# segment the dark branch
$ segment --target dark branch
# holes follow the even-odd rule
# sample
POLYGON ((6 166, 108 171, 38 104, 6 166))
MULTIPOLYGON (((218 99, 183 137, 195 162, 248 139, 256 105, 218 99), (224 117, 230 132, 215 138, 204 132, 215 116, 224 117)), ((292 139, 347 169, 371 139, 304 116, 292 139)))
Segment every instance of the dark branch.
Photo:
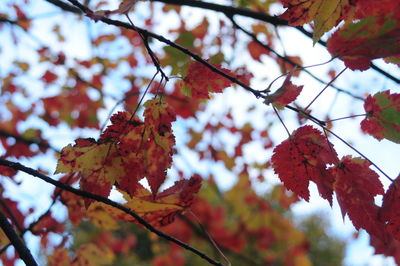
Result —
POLYGON ((52 149, 57 152, 59 151, 54 148, 53 148, 46 142, 38 138, 33 139, 31 138, 26 138, 22 136, 13 134, 3 130, 0 130, 0 137, 10 138, 14 138, 16 142, 20 142, 28 145, 35 144, 39 146, 41 148, 46 150, 48 149, 52 149))
POLYGON ((217 68, 202 58, 198 55, 168 39, 162 36, 138 27, 130 25, 130 24, 115 20, 102 16, 96 15, 93 11, 79 3, 78 1, 74 0, 67 0, 74 5, 81 9, 87 16, 93 19, 99 20, 107 24, 125 28, 128 29, 133 30, 145 36, 151 37, 172 47, 178 50, 191 57, 195 60, 204 65, 214 72, 222 76, 252 93, 258 98, 264 96, 261 92, 252 88, 246 84, 240 81, 236 78, 228 74, 217 68))
POLYGON ((31 266, 36 266, 38 265, 29 250, 26 246, 23 241, 18 235, 15 231, 12 226, 8 221, 6 216, 0 211, 0 226, 12 244, 22 260, 23 260, 26 265, 31 266))
POLYGON ((39 178, 57 187, 74 194, 80 196, 100 202, 118 209, 131 216, 139 223, 152 232, 163 238, 176 244, 192 252, 205 260, 211 264, 216 265, 224 265, 219 262, 212 259, 205 254, 189 245, 171 236, 160 231, 151 225, 136 213, 130 209, 116 202, 104 197, 81 190, 73 188, 61 182, 55 180, 31 168, 25 166, 19 163, 13 162, 0 158, 0 165, 7 166, 13 169, 22 171, 28 174, 39 178))
MULTIPOLYGON (((52 207, 54 206, 61 194, 63 190, 60 189, 55 195, 52 202, 51 203, 45 212, 41 214, 38 218, 23 230, 20 230, 20 237, 22 238, 26 232, 30 231, 30 232, 34 233, 34 227, 38 224, 46 217, 49 215, 50 215, 52 207)), ((1 254, 6 251, 11 244, 8 244, 0 249, 0 254, 1 254)), ((72 173, 68 178, 65 183, 68 184, 71 179, 72 179, 73 175, 72 173)))
POLYGON ((44 0, 46 1, 57 6, 63 10, 66 11, 71 12, 77 14, 82 14, 82 11, 79 9, 60 0, 44 0))
POLYGON ((230 6, 216 4, 202 1, 192 0, 150 0, 156 2, 163 2, 161 3, 183 6, 197 7, 202 9, 206 9, 215 11, 220 12, 228 16, 238 15, 251 18, 269 23, 277 26, 281 25, 282 26, 287 26, 288 22, 276 16, 271 16, 265 13, 261 12, 254 11, 249 9, 241 8, 230 6))
MULTIPOLYGON (((156 2, 161 2, 167 4, 182 6, 188 6, 211 10, 222 13, 228 16, 238 15, 262 21, 277 26, 289 26, 287 21, 280 18, 276 16, 271 16, 265 13, 255 11, 248 9, 211 3, 195 0, 150 0, 156 2)), ((81 14, 83 9, 81 8, 83 6, 88 11, 90 10, 85 7, 78 2, 78 3, 81 7, 78 8, 67 4, 65 2, 58 0, 46 0, 46 1, 55 5, 66 11, 72 12, 77 14, 81 14)), ((371 64, 371 68, 388 78, 397 83, 400 84, 400 79, 395 77, 389 73, 383 70, 372 63, 371 64)), ((302 27, 294 27, 308 37, 312 38, 313 35, 302 27)), ((326 47, 326 42, 319 40, 318 43, 326 47)))
POLYGON ((3 22, 11 24, 16 24, 14 25, 18 24, 18 21, 11 20, 5 17, 1 16, 0 17, 0 22, 3 22))
MULTIPOLYGON (((159 2, 175 5, 184 6, 196 7, 215 11, 220 12, 228 16, 238 15, 262 21, 277 26, 289 26, 287 21, 280 18, 276 16, 271 16, 265 13, 254 11, 248 9, 229 6, 222 5, 211 3, 195 0, 152 0, 150 1, 159 2)), ((383 70, 372 63, 370 64, 371 68, 395 82, 400 84, 400 79, 395 77, 389 73, 383 70)), ((308 37, 312 39, 313 34, 307 31, 303 27, 294 27, 308 37)), ((326 42, 319 40, 318 43, 326 47, 326 42)))
POLYGON ((6 203, 0 198, 0 205, 8 216, 13 224, 14 224, 18 231, 20 231, 20 232, 24 230, 22 226, 24 225, 19 224, 19 223, 12 211, 6 203))
POLYGON ((233 17, 228 17, 231 21, 234 26, 235 27, 240 30, 252 39, 252 40, 265 49, 271 52, 281 59, 282 60, 292 65, 297 67, 309 75, 317 81, 323 84, 328 85, 333 88, 340 92, 344 93, 356 99, 363 100, 363 98, 352 93, 346 90, 339 88, 336 86, 332 84, 332 81, 328 82, 324 81, 306 69, 289 58, 285 56, 283 56, 279 54, 274 50, 270 47, 259 40, 256 35, 248 31, 239 25, 237 23, 234 19, 233 17))

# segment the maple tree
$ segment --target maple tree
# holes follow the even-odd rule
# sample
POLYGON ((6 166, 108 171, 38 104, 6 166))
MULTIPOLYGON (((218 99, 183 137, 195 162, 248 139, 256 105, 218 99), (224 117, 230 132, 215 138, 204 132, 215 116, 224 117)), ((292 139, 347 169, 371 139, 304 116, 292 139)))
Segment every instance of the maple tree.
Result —
POLYGON ((331 207, 337 199, 343 218, 347 216, 357 230, 366 230, 376 254, 390 256, 400 265, 399 177, 390 176, 356 146, 341 136, 336 121, 350 120, 354 126, 346 131, 365 132, 365 137, 398 145, 400 141, 400 94, 393 88, 376 91, 367 87, 364 94, 336 83, 343 73, 376 73, 392 86, 398 85, 400 80, 385 69, 387 63, 397 71, 400 54, 400 1, 385 0, 378 4, 370 0, 236 1, 224 4, 187 0, 122 1, 64 0, 28 1, 5 1, 7 12, 0 12, 0 33, 5 42, 0 45, 4 53, 1 99, 0 134, 2 153, 0 159, 0 259, 4 265, 14 265, 20 257, 27 265, 38 265, 25 240, 27 235, 39 239, 42 258, 50 265, 121 265, 141 262, 156 265, 203 265, 205 261, 215 265, 308 265, 320 263, 325 258, 333 263, 342 260, 343 246, 338 240, 326 240, 314 218, 298 227, 290 216, 291 206, 303 200, 310 201, 310 181, 315 184, 320 195, 331 207), (308 47, 321 46, 332 58, 328 61, 306 66, 302 49, 286 51, 284 35, 292 28, 310 42, 308 47), (42 202, 25 207, 16 190, 22 190, 26 181, 50 183, 47 196, 51 206, 43 207, 42 202), (316 102, 330 92, 345 96, 359 109, 346 108, 346 116, 335 118, 342 104, 333 97, 328 111, 316 102), (315 95, 305 77, 319 85, 322 89, 315 95), (227 190, 220 187, 232 175, 236 181, 227 190), (330 66, 322 79, 314 69, 330 66), (348 153, 337 150, 337 142, 348 146, 348 153), (323 249, 317 245, 323 239, 332 245, 323 249), (273 136, 278 129, 286 135, 273 136), (282 183, 271 181, 276 175, 282 183), (384 59, 377 66, 374 59, 384 59), (385 190, 383 182, 390 182, 385 190))

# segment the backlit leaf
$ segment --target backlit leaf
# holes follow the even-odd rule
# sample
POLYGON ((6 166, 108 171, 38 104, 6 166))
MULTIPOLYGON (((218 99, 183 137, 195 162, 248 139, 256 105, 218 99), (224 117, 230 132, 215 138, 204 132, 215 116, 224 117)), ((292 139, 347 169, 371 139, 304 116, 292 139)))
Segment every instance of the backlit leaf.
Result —
POLYGON ((295 68, 288 74, 283 83, 281 87, 272 94, 269 95, 265 97, 265 101, 264 101, 267 105, 271 103, 277 108, 282 108, 288 104, 294 101, 302 91, 303 87, 302 85, 300 86, 294 85, 290 80, 293 74, 296 70, 296 68, 295 68))
MULTIPOLYGON (((159 193, 155 196, 144 187, 139 188, 135 196, 132 197, 125 193, 123 193, 127 203, 123 205, 129 208, 143 218, 149 223, 155 225, 166 225, 172 222, 177 214, 181 213, 187 209, 192 204, 194 195, 200 189, 202 180, 200 176, 196 175, 191 178, 192 179, 178 181, 171 187, 159 193)), ((126 221, 137 223, 137 221, 131 216, 117 209, 102 203, 96 202, 91 205, 91 208, 102 209, 117 220, 126 221)))
MULTIPOLYGON (((209 98, 209 93, 212 92, 217 93, 221 93, 223 90, 231 85, 230 81, 219 74, 211 70, 207 67, 199 62, 192 62, 189 67, 186 76, 184 79, 184 86, 188 87, 192 97, 200 99, 205 99, 209 98)), ((213 66, 228 74, 235 76, 227 69, 221 68, 218 64, 213 66)))
POLYGON ((366 99, 364 103, 364 108, 367 113, 367 117, 361 121, 361 128, 364 132, 373 136, 378 140, 387 139, 396 143, 400 143, 400 94, 396 93, 391 94, 389 90, 381 92, 372 95, 374 96, 369 95, 366 99))
POLYGON ((145 119, 146 132, 148 132, 148 140, 144 145, 145 152, 144 161, 146 172, 146 177, 153 193, 156 194, 159 188, 164 181, 166 176, 166 170, 172 165, 172 156, 174 152, 175 138, 172 132, 172 122, 176 119, 174 110, 166 103, 157 99, 147 101, 145 104, 146 109, 144 113, 145 119))
POLYGON ((354 23, 350 23, 346 24, 332 35, 327 42, 327 46, 328 50, 333 56, 338 57, 343 60, 346 66, 353 70, 365 70, 369 68, 371 60, 378 58, 383 58, 391 56, 395 56, 400 54, 400 18, 395 14, 392 17, 387 15, 372 16, 364 18, 354 23))
POLYGON ((327 170, 327 164, 332 164, 337 162, 337 155, 333 148, 333 146, 320 131, 308 125, 299 128, 293 132, 289 139, 286 140, 274 148, 274 153, 271 159, 274 170, 284 184, 286 188, 292 191, 301 197, 308 201, 309 199, 309 189, 308 191, 309 182, 312 181, 317 184, 319 192, 323 198, 328 200, 332 205, 333 184, 334 180, 332 175, 327 170))
POLYGON ((298 26, 314 21, 314 30, 313 39, 314 43, 319 40, 322 35, 337 25, 342 20, 347 18, 352 10, 352 7, 349 0, 281 0, 284 6, 288 8, 281 16, 281 17, 289 22, 289 25, 298 26))
POLYGON ((335 178, 334 189, 342 212, 343 218, 347 213, 356 229, 364 228, 369 233, 381 238, 383 233, 381 224, 378 219, 378 212, 379 208, 374 204, 374 197, 377 195, 382 195, 384 191, 378 175, 368 167, 371 165, 368 161, 360 158, 353 158, 350 156, 344 156, 337 166, 330 168, 329 170, 335 178))
POLYGON ((384 222, 388 231, 392 233, 393 237, 399 241, 400 241, 400 175, 391 185, 383 197, 383 203, 379 213, 380 220, 384 222))

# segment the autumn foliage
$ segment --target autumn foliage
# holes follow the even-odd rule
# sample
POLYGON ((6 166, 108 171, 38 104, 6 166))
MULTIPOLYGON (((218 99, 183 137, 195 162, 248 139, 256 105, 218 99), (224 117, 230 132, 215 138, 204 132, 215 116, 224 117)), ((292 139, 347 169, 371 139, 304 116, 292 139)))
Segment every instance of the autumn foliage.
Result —
POLYGON ((292 213, 292 206, 313 200, 311 184, 315 184, 319 195, 330 206, 338 205, 344 220, 347 216, 356 230, 366 230, 375 253, 391 257, 400 265, 400 177, 389 175, 354 143, 342 137, 336 122, 351 121, 351 128, 344 129, 354 135, 363 132, 370 141, 381 141, 393 145, 400 144, 400 96, 395 87, 400 80, 384 68, 398 70, 400 51, 400 1, 345 0, 237 1, 221 4, 202 1, 159 0, 151 1, 66 1, 6 1, 7 11, 0 13, 0 37, 5 40, 0 46, 2 60, 0 106, 0 261, 5 265, 14 265, 20 258, 28 265, 132 265, 141 263, 152 265, 286 265, 305 266, 314 264, 337 265, 343 258, 343 243, 327 237, 315 216, 300 225, 292 213), (301 46, 286 51, 285 37, 289 28, 298 31, 308 42, 309 47, 320 45, 331 60, 315 59, 310 67, 301 46), (381 91, 368 87, 361 92, 339 82, 344 72, 351 77, 357 70, 383 77, 385 86, 381 91), (42 195, 28 204, 23 193, 35 193, 42 195), (317 101, 334 93, 329 107, 317 101), (346 107, 337 99, 343 96, 352 104, 346 107), (25 188, 43 186, 43 191, 25 188), (331 245, 318 245, 324 240, 331 245), (374 59, 382 59, 377 66, 374 59))

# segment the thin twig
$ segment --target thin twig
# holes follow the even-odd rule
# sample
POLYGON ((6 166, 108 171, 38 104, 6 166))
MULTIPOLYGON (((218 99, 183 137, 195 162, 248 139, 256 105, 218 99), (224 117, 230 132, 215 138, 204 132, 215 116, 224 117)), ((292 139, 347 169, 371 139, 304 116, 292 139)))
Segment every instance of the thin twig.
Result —
MULTIPOLYGON (((250 32, 245 29, 236 23, 236 22, 233 18, 228 16, 234 26, 241 31, 247 35, 255 42, 262 47, 268 51, 272 52, 274 54, 283 61, 288 63, 295 67, 297 67, 302 70, 316 80, 321 83, 331 87, 356 99, 363 100, 363 98, 356 95, 346 90, 340 88, 334 85, 330 82, 327 82, 319 78, 312 73, 304 67, 287 57, 281 55, 269 46, 265 44, 257 38, 257 36, 250 32)), ((333 60, 334 59, 331 59, 326 62, 314 65, 307 67, 311 67, 325 64, 333 60)))
POLYGON ((366 156, 357 149, 355 148, 346 141, 336 134, 330 130, 325 127, 324 126, 324 130, 328 131, 329 133, 333 135, 342 142, 358 154, 370 163, 381 173, 389 180, 392 182, 394 182, 394 179, 393 179, 388 175, 379 167, 372 161, 366 156))
POLYGON ((130 209, 116 202, 104 197, 91 193, 82 190, 76 189, 61 182, 55 180, 33 169, 16 162, 14 162, 0 158, 0 165, 7 166, 16 170, 20 170, 28 174, 39 178, 46 182, 47 182, 66 191, 70 192, 76 195, 80 196, 100 202, 118 209, 131 216, 139 223, 149 230, 157 235, 182 247, 188 250, 197 255, 211 264, 216 265, 224 265, 219 262, 212 259, 205 254, 191 246, 157 229, 151 225, 140 216, 136 213, 130 209))
POLYGON ((336 75, 332 80, 328 82, 324 88, 316 95, 313 99, 304 109, 306 111, 315 101, 331 84, 333 84, 334 81, 343 73, 344 73, 345 70, 347 70, 347 67, 346 67, 336 75))
POLYGON ((79 3, 78 1, 74 0, 67 0, 70 2, 77 7, 78 7, 89 17, 96 17, 96 19, 101 21, 107 24, 125 28, 128 29, 133 30, 143 35, 151 37, 172 47, 191 57, 195 60, 204 65, 212 71, 220 75, 234 83, 240 86, 246 90, 252 93, 258 98, 262 97, 264 96, 262 92, 252 88, 248 85, 234 77, 226 73, 213 65, 196 54, 187 49, 168 39, 163 36, 159 35, 136 26, 132 27, 130 24, 115 20, 102 16, 95 15, 93 11, 79 3))
POLYGON ((281 123, 284 127, 290 139, 291 135, 288 129, 283 121, 283 120, 280 116, 277 110, 273 105, 272 107, 274 111, 281 123))
POLYGON ((12 211, 6 203, 0 198, 0 205, 4 210, 9 217, 10 219, 14 224, 18 231, 20 231, 20 232, 24 230, 23 225, 19 224, 19 223, 12 211))
POLYGON ((362 117, 364 117, 368 114, 357 114, 359 115, 354 115, 343 117, 332 119, 324 121, 327 123, 341 120, 353 118, 358 117, 364 116, 362 117))
MULTIPOLYGON (((148 39, 149 36, 142 33, 143 32, 137 31, 142 40, 145 47, 153 63, 157 70, 157 72, 160 72, 162 77, 163 78, 167 81, 169 80, 168 76, 165 74, 160 64, 159 60, 152 50, 149 44, 148 39)), ((125 15, 133 28, 137 28, 136 27, 132 21, 127 13, 125 15)))
MULTIPOLYGON (((306 36, 311 39, 313 38, 313 33, 307 31, 301 26, 294 27, 289 25, 287 21, 277 16, 271 16, 264 12, 259 12, 244 8, 240 8, 232 6, 221 5, 202 1, 194 0, 151 0, 153 1, 162 2, 168 4, 183 6, 188 6, 220 12, 228 16, 232 16, 237 15, 250 18, 268 23, 275 26, 283 26, 292 27, 296 29, 302 33, 306 36)), ((400 79, 383 70, 371 62, 370 67, 379 73, 383 75, 394 82, 400 85, 400 79)), ((325 47, 326 47, 326 42, 319 40, 316 42, 325 47)))
MULTIPOLYGON (((232 16, 237 15, 250 18, 268 23, 277 26, 289 26, 287 21, 282 19, 277 16, 273 16, 269 15, 264 12, 259 12, 244 8, 240 8, 232 6, 221 5, 202 1, 194 0, 150 0, 156 2, 162 2, 168 4, 183 6, 189 6, 223 13, 223 14, 232 16)), ((82 9, 71 6, 60 0, 44 0, 53 4, 66 11, 78 14, 82 14, 82 9)), ((370 64, 371 68, 381 74, 390 79, 394 82, 400 84, 400 79, 395 77, 389 73, 383 70, 372 63, 370 64)), ((298 26, 293 28, 295 28, 308 37, 312 39, 313 38, 313 34, 307 31, 301 26, 298 26)), ((322 46, 326 46, 326 42, 318 39, 318 43, 322 45, 322 46)))

